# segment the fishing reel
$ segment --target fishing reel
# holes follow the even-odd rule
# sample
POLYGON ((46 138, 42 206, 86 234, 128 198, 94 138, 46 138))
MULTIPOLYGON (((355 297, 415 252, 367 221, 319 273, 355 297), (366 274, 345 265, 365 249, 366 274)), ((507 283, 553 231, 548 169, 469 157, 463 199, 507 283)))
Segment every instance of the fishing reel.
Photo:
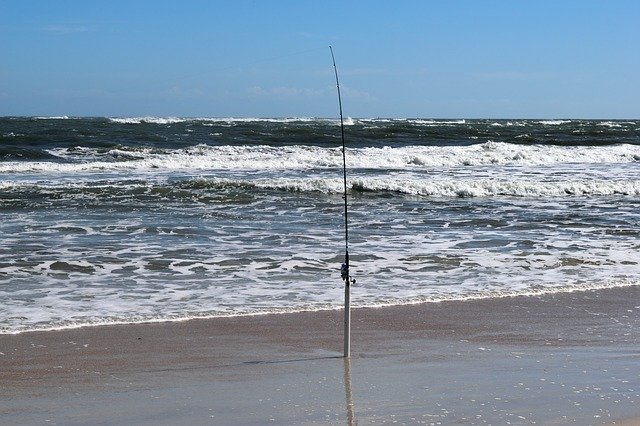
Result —
POLYGON ((346 284, 355 284, 356 280, 355 279, 350 277, 349 272, 349 266, 345 263, 344 262, 341 266, 341 277, 346 284))

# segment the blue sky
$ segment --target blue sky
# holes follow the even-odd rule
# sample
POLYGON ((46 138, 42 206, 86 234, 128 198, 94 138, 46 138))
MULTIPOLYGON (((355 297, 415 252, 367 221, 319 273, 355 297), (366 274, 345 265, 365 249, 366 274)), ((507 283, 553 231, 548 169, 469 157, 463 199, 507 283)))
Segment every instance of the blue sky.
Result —
POLYGON ((452 1, 264 1, 148 1, 63 1, 3 0, 0 5, 0 115, 265 117, 300 116, 336 117, 336 97, 328 45, 333 45, 340 75, 345 116, 357 117, 512 118, 640 118, 640 1, 544 1, 452 1))

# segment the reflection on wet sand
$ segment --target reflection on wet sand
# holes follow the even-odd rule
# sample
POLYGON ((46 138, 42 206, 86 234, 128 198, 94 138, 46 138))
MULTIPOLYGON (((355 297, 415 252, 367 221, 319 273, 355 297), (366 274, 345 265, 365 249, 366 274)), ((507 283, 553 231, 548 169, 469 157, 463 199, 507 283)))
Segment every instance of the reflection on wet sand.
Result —
POLYGON ((347 421, 347 425, 351 426, 357 424, 354 413, 354 408, 352 396, 351 371, 350 358, 344 358, 344 377, 345 397, 346 407, 347 421))

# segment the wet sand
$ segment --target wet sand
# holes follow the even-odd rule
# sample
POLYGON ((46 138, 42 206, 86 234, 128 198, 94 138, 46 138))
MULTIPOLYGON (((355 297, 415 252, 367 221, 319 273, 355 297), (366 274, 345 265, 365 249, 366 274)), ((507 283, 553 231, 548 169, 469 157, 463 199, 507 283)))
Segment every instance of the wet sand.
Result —
POLYGON ((0 424, 8 424, 350 424, 397 423, 458 424, 626 424, 640 414, 640 287, 539 296, 447 302, 352 311, 352 358, 346 363, 342 358, 342 313, 337 311, 194 320, 184 322, 98 327, 0 336, 0 424))

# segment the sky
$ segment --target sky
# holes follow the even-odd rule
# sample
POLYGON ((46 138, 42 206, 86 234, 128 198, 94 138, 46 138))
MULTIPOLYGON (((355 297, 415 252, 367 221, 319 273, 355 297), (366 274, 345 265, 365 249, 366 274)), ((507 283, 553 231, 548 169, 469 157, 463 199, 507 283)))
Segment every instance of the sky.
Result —
POLYGON ((188 117, 335 117, 338 113, 336 89, 329 46, 333 46, 339 74, 344 113, 346 117, 503 118, 569 118, 638 119, 640 110, 640 1, 542 0, 357 1, 307 0, 151 1, 0 0, 0 116, 165 116, 188 117))

